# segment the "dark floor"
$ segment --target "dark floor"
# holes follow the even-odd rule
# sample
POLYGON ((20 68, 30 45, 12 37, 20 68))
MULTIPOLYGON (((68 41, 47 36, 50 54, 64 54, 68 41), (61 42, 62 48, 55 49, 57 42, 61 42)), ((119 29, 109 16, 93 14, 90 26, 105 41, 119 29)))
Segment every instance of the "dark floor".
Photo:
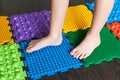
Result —
POLYGON ((40 80, 120 80, 120 60, 116 59, 110 62, 105 63, 107 62, 105 62, 99 65, 93 65, 88 68, 83 68, 76 70, 71 70, 68 72, 64 73, 60 74, 62 73, 59 73, 51 77, 45 77, 40 80))
MULTIPOLYGON (((0 15, 11 15, 25 13, 36 11, 39 11, 45 9, 50 10, 50 1, 52 0, 0 0, 0 15)), ((93 0, 70 0, 70 6, 73 5, 83 4, 89 1, 95 1, 93 0)))

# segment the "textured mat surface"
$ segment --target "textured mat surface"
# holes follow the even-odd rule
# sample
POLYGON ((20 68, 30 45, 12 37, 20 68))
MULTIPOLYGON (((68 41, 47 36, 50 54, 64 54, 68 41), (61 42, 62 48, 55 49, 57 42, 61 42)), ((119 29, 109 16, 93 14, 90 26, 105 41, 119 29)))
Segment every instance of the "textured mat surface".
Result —
MULTIPOLYGON (((119 50, 120 46, 120 41, 116 39, 114 33, 113 35, 107 27, 104 27, 102 31, 101 32, 101 45, 95 49, 93 53, 91 54, 93 55, 91 55, 87 58, 83 60, 84 62, 85 67, 88 67, 92 64, 99 64, 103 61, 109 61, 113 59, 114 58, 120 58, 120 48, 119 50)), ((69 37, 71 44, 72 42, 75 46, 77 45, 82 41, 85 36, 87 32, 87 30, 85 31, 80 31, 80 30, 76 32, 71 32, 66 35, 69 37)))
POLYGON ((0 80, 25 80, 26 75, 26 71, 25 73, 22 68, 23 64, 22 60, 21 62, 20 60, 21 54, 22 53, 18 52, 19 45, 14 43, 7 43, 9 44, 1 45, 0 46, 0 80))
POLYGON ((14 37, 15 37, 15 42, 19 43, 21 41, 29 40, 35 38, 42 38, 42 37, 47 35, 49 31, 49 27, 50 15, 49 11, 43 11, 39 12, 33 12, 29 14, 14 15, 10 17, 8 18, 10 18, 10 22, 14 37))
POLYGON ((67 12, 64 24, 63 28, 63 32, 67 33, 68 32, 73 31, 77 31, 79 29, 85 29, 89 27, 90 27, 92 20, 92 12, 89 10, 88 9, 85 5, 79 5, 77 6, 69 7, 67 12))
POLYGON ((10 31, 10 26, 8 26, 9 22, 7 19, 9 17, 5 16, 0 16, 0 44, 3 44, 7 42, 13 42, 13 39, 10 37, 12 37, 12 33, 10 31))
POLYGON ((26 52, 26 48, 29 42, 21 42, 20 45, 22 53, 22 56, 25 57, 24 63, 26 68, 27 66, 28 68, 27 74, 29 79, 37 80, 38 79, 44 76, 49 76, 53 75, 58 72, 64 72, 74 68, 74 69, 79 68, 83 65, 82 64, 78 59, 72 57, 69 52, 70 52, 71 49, 73 49, 73 47, 71 47, 68 40, 66 39, 64 33, 63 36, 63 41, 61 45, 59 46, 53 46, 55 47, 50 46, 34 52, 29 54, 27 53, 26 52))
POLYGON ((106 24, 107 27, 115 34, 118 39, 120 39, 120 22, 114 22, 111 24, 106 24))
MULTIPOLYGON (((106 23, 119 22, 120 20, 120 0, 115 0, 113 9, 109 17, 108 18, 107 22, 106 23)), ((93 11, 94 9, 94 2, 89 2, 85 4, 87 5, 89 9, 93 11)))

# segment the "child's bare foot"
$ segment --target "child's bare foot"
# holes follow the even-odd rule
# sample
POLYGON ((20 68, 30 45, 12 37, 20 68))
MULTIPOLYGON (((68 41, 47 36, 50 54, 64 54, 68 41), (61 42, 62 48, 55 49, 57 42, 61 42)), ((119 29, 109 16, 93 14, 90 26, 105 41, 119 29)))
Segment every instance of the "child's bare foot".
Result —
POLYGON ((101 41, 100 40, 100 34, 96 35, 97 34, 87 34, 87 35, 83 41, 74 49, 72 50, 70 54, 77 58, 83 59, 88 57, 93 51, 95 48, 99 46, 101 41))
POLYGON ((62 36, 58 37, 47 36, 41 39, 36 40, 32 40, 29 44, 26 50, 26 52, 31 53, 32 52, 40 49, 48 46, 56 46, 61 44, 62 40, 62 36))

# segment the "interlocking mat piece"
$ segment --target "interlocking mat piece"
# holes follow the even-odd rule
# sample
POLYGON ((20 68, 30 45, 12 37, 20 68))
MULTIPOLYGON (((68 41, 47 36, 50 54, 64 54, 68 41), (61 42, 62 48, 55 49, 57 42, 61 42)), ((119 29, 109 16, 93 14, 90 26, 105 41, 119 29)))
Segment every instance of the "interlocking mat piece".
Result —
POLYGON ((8 26, 9 22, 7 19, 9 17, 5 16, 0 16, 0 44, 3 44, 9 42, 13 42, 13 39, 10 37, 12 37, 12 33, 10 31, 10 26, 8 26))
POLYGON ((70 69, 75 69, 79 68, 84 64, 78 59, 77 59, 70 55, 70 53, 69 53, 73 48, 74 47, 70 46, 68 38, 67 40, 64 33, 63 36, 63 41, 61 45, 57 46, 49 46, 45 48, 43 48, 37 51, 30 53, 26 53, 26 48, 29 42, 30 41, 26 42, 21 42, 20 44, 20 48, 22 52, 22 56, 25 57, 24 63, 26 68, 27 67, 28 68, 27 75, 28 75, 28 79, 31 79, 36 80, 42 78, 44 76, 50 76, 55 74, 59 72, 64 72, 69 70, 70 69))
POLYGON ((106 24, 107 27, 116 35, 119 40, 120 40, 120 22, 114 22, 111 24, 106 24))
POLYGON ((15 42, 19 43, 20 41, 24 41, 29 40, 35 38, 42 38, 42 37, 47 35, 49 31, 50 16, 50 12, 45 10, 38 12, 34 12, 27 14, 28 13, 19 15, 15 15, 8 17, 10 18, 10 22, 13 33, 15 40, 15 42))
MULTIPOLYGON (((114 58, 120 58, 120 41, 116 39, 114 33, 113 35, 107 27, 104 27, 102 31, 101 32, 101 45, 95 49, 91 55, 87 58, 83 60, 85 68, 86 67, 88 67, 92 64, 99 64, 103 62, 101 61, 109 61, 113 59, 114 58)), ((80 30, 76 32, 72 32, 65 34, 69 37, 71 44, 72 42, 75 46, 77 45, 82 41, 86 34, 88 30, 85 30, 83 31, 80 30)), ((89 47, 89 44, 88 45, 89 47)))
MULTIPOLYGON (((108 18, 107 22, 106 23, 108 24, 114 22, 119 22, 120 20, 120 0, 115 0, 114 5, 114 6, 110 15, 108 18)), ((90 2, 86 3, 86 4, 90 10, 94 11, 94 4, 96 3, 92 2, 90 2)))
POLYGON ((21 52, 18 51, 19 45, 14 43, 8 43, 4 45, 0 45, 0 80, 25 80, 26 74, 26 73, 27 72, 23 71, 22 66, 24 65, 22 61, 20 61, 21 52))
POLYGON ((93 16, 91 11, 89 10, 88 9, 85 5, 79 5, 77 6, 69 7, 67 12, 64 24, 63 28, 63 32, 67 33, 68 32, 73 31, 77 31, 79 29, 85 29, 91 26, 92 19, 92 15, 93 16))

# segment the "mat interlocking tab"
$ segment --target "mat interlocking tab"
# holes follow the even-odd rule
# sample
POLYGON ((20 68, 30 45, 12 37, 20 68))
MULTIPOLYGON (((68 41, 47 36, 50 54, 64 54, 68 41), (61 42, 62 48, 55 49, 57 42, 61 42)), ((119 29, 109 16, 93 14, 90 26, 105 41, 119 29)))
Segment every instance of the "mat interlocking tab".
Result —
POLYGON ((23 71, 22 66, 24 65, 22 61, 20 61, 21 52, 18 51, 19 45, 14 43, 7 43, 9 44, 1 45, 0 46, 0 80, 25 80, 26 74, 27 73, 23 71))
POLYGON ((114 22, 111 24, 106 24, 107 27, 116 35, 119 40, 120 38, 120 22, 114 22))
POLYGON ((69 7, 67 12, 64 24, 63 29, 64 32, 66 33, 72 31, 77 31, 79 29, 85 29, 91 26, 92 19, 92 15, 93 16, 91 11, 89 10, 88 9, 85 5, 79 5, 77 6, 69 7))
MULTIPOLYGON (((120 20, 120 0, 115 0, 114 5, 114 6, 110 15, 108 18, 107 22, 106 23, 108 24, 114 22, 119 22, 120 20)), ((96 3, 92 2, 90 2, 86 3, 86 4, 90 10, 94 11, 94 4, 96 3)))
MULTIPOLYGON (((113 35, 107 27, 104 27, 102 31, 101 32, 101 45, 95 49, 91 55, 87 58, 83 60, 85 67, 88 67, 92 64, 99 64, 103 61, 110 61, 114 58, 120 58, 120 41, 116 39, 114 33, 113 35)), ((73 45, 76 46, 83 40, 85 36, 88 31, 88 28, 87 30, 83 30, 83 31, 80 30, 76 32, 70 32, 66 34, 69 38, 71 43, 75 44, 73 45)))
POLYGON ((10 37, 12 37, 12 33, 10 31, 10 26, 8 26, 9 22, 7 19, 9 17, 5 16, 0 16, 0 44, 3 44, 9 42, 13 42, 13 39, 10 37))
POLYGON ((34 12, 27 14, 28 13, 19 15, 14 15, 9 17, 10 19, 10 24, 12 24, 11 26, 13 33, 13 34, 15 38, 15 42, 19 43, 20 41, 24 41, 29 40, 35 38, 42 38, 42 37, 47 35, 49 31, 50 21, 50 12, 45 10, 38 12, 34 12))
POLYGON ((68 38, 67 40, 64 33, 63 36, 63 41, 61 45, 59 46, 49 46, 45 48, 43 48, 40 50, 30 53, 26 53, 26 48, 29 42, 30 41, 26 42, 22 42, 20 43, 20 47, 22 52, 22 56, 25 57, 24 63, 27 68, 28 66, 28 70, 27 72, 28 78, 35 80, 40 79, 38 78, 42 78, 42 76, 49 76, 53 75, 58 72, 63 72, 67 71, 72 68, 72 69, 76 69, 81 67, 84 64, 80 62, 80 60, 75 58, 71 56, 69 52, 72 51, 70 50, 74 48, 71 46, 70 46, 68 38))

